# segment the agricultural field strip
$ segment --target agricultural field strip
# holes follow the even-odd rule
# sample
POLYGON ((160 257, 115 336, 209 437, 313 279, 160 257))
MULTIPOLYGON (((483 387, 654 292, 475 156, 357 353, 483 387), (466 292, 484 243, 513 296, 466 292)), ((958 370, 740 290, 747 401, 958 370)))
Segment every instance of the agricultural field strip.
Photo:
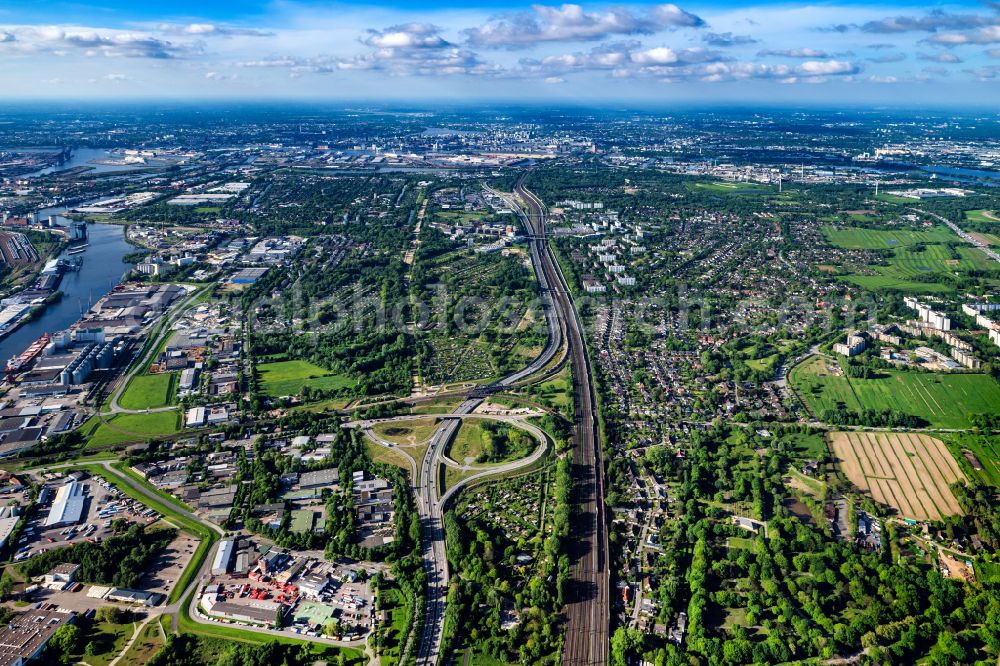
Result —
POLYGON ((867 433, 849 433, 848 440, 852 442, 852 447, 857 453, 857 448, 853 446, 856 437, 862 453, 873 471, 877 463, 879 471, 878 477, 880 486, 884 484, 884 488, 888 496, 894 500, 893 505, 898 507, 912 515, 916 510, 909 498, 914 495, 901 492, 898 497, 895 491, 898 487, 902 491, 901 483, 883 451, 879 450, 877 441, 872 441, 867 433))
POLYGON ((921 495, 921 490, 933 502, 920 480, 920 476, 915 466, 908 455, 900 455, 899 446, 894 446, 885 438, 880 439, 877 435, 873 437, 879 445, 882 453, 891 464, 894 459, 896 468, 900 472, 896 476, 896 481, 915 512, 919 505, 920 517, 927 518, 933 513, 940 515, 935 505, 931 511, 925 504, 921 495))
POLYGON ((867 433, 839 432, 833 441, 834 449, 838 452, 844 472, 859 488, 870 491, 874 499, 896 506, 903 513, 919 518, 931 518, 960 513, 960 507, 947 484, 963 476, 957 464, 946 449, 929 436, 910 433, 867 433))
POLYGON ((934 440, 925 435, 912 433, 907 436, 913 444, 915 450, 922 450, 927 456, 919 456, 926 468, 928 459, 934 467, 934 473, 930 477, 935 488, 939 493, 944 507, 951 513, 957 513, 961 511, 956 499, 948 486, 951 482, 964 478, 957 463, 944 445, 934 444, 934 440), (943 470, 942 465, 948 468, 943 470))

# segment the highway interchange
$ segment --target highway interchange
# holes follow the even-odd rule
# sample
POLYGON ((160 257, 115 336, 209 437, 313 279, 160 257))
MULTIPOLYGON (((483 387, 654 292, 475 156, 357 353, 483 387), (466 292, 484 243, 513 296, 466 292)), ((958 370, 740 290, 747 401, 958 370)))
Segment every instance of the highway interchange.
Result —
MULTIPOLYGON (((563 664, 607 664, 609 608, 608 597, 607 537, 603 512, 603 478, 596 422, 596 407, 591 370, 583 335, 582 327, 564 277, 547 243, 545 233, 546 211, 544 204, 523 185, 524 177, 516 184, 514 196, 500 194, 520 218, 530 236, 530 257, 538 280, 549 335, 546 347, 531 364, 491 385, 474 389, 469 395, 436 430, 420 463, 420 473, 414 476, 416 503, 422 526, 422 553, 427 580, 425 616, 416 654, 417 666, 433 666, 439 662, 449 578, 442 509, 459 486, 443 491, 438 472, 445 459, 445 451, 465 415, 471 414, 489 394, 520 382, 546 368, 561 348, 566 346, 573 369, 573 387, 576 409, 573 432, 574 515, 571 523, 572 549, 566 612, 568 621, 563 664)), ((542 446, 530 457, 496 470, 480 473, 464 482, 530 465, 546 451, 542 446)))

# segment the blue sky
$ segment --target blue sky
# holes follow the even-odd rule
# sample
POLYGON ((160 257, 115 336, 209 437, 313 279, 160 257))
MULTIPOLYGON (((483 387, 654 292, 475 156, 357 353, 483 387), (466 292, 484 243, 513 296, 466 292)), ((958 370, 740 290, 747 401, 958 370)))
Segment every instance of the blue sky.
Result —
POLYGON ((761 102, 1000 106, 1000 2, 922 3, 893 1, 880 3, 840 2, 518 3, 487 1, 400 2, 316 1, 225 2, 178 0, 169 3, 108 0, 98 3, 37 1, 30 3, 0 3, 0 83, 7 99, 85 98, 280 99, 384 100, 388 101, 490 99, 539 102, 670 103, 761 102))

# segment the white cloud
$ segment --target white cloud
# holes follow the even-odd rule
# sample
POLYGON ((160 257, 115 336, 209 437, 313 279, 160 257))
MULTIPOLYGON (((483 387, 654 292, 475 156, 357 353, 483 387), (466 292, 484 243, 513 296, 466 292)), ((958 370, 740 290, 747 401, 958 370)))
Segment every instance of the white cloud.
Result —
POLYGON ((385 49, 438 48, 450 46, 450 44, 440 36, 440 30, 433 25, 422 23, 410 23, 379 30, 369 30, 368 35, 362 42, 371 47, 385 49))
POLYGON ((795 48, 791 49, 763 49, 756 54, 760 57, 771 56, 775 56, 793 58, 825 58, 829 56, 824 50, 810 48, 795 48))
POLYGON ((967 44, 985 44, 1000 43, 1000 25, 996 25, 966 32, 948 32, 935 35, 927 39, 928 42, 946 46, 953 46, 967 44))
POLYGON ((76 51, 88 56, 101 55, 112 57, 166 59, 196 56, 204 52, 204 47, 200 42, 179 43, 161 39, 147 32, 113 30, 101 28, 49 25, 27 26, 0 26, 0 33, 4 38, 0 40, 0 47, 6 47, 22 53, 49 53, 55 55, 65 55, 76 51))
POLYGON ((257 36, 262 37, 271 36, 275 33, 249 28, 237 27, 212 23, 192 23, 188 24, 166 23, 159 23, 156 27, 159 32, 170 34, 204 36, 208 37, 213 36, 257 36))
POLYGON ((855 64, 847 61, 829 60, 824 61, 808 61, 803 63, 795 68, 796 73, 805 76, 839 76, 858 73, 861 69, 855 64))
POLYGON ((907 59, 907 55, 901 52, 896 52, 867 58, 868 62, 883 64, 900 62, 907 59))
POLYGON ((726 32, 722 33, 705 33, 702 37, 702 41, 712 46, 721 47, 727 47, 754 44, 760 41, 748 35, 739 35, 732 32, 726 32))
POLYGON ((617 7, 598 12, 587 12, 578 4, 565 4, 557 6, 534 5, 530 12, 501 15, 476 28, 470 28, 463 31, 470 45, 483 48, 526 48, 542 42, 596 41, 610 37, 628 35, 648 35, 670 29, 685 27, 702 27, 705 23, 701 18, 672 4, 657 5, 649 9, 643 14, 636 14, 627 8, 617 7))
POLYGON ((522 59, 514 73, 522 76, 541 75, 561 75, 573 72, 598 71, 608 71, 618 78, 637 76, 663 76, 668 69, 690 65, 725 60, 718 52, 697 47, 677 50, 664 46, 642 48, 639 42, 630 41, 602 45, 583 53, 550 55, 540 59, 522 59))
POLYGON ((940 30, 959 30, 994 24, 998 22, 997 17, 972 14, 957 14, 946 12, 942 10, 933 10, 927 14, 918 16, 904 15, 866 22, 859 27, 863 32, 887 34, 910 32, 936 32, 940 30))
POLYGON ((953 53, 945 51, 933 54, 920 53, 917 57, 921 60, 935 62, 945 64, 954 64, 963 62, 962 59, 953 53))

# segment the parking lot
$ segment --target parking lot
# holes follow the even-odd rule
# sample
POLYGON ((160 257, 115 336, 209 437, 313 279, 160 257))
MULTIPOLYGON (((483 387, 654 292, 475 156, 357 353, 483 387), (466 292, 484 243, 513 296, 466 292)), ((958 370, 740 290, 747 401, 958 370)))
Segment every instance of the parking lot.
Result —
POLYGON ((99 541, 111 535, 111 525, 114 520, 121 519, 134 523, 149 524, 160 517, 155 512, 98 478, 83 479, 79 481, 83 489, 84 498, 81 518, 77 523, 70 525, 64 524, 46 528, 45 523, 52 506, 56 491, 69 480, 65 478, 54 478, 47 481, 43 493, 45 500, 37 505, 35 514, 27 524, 17 546, 15 561, 22 561, 53 548, 64 547, 80 541, 99 541))
POLYGON ((182 573, 192 558, 199 541, 186 534, 178 532, 177 537, 158 556, 140 582, 139 587, 142 591, 159 593, 168 596, 182 573))

